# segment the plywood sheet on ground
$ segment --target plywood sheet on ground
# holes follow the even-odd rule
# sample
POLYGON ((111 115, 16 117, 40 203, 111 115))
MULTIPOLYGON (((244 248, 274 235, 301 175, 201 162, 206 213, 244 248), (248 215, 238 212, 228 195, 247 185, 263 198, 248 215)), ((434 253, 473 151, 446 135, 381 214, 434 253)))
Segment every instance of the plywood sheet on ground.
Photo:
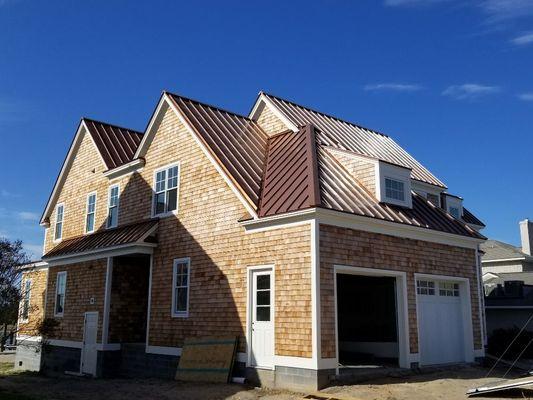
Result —
POLYGON ((191 338, 186 339, 182 351, 176 375, 176 380, 203 382, 214 382, 223 383, 228 382, 231 375, 237 344, 237 336, 221 337, 191 338))

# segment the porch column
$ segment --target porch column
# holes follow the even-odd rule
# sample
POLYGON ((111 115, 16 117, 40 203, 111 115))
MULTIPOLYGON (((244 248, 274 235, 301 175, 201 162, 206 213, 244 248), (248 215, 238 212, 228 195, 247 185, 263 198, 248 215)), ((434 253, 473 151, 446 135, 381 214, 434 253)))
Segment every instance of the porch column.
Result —
POLYGON ((112 284, 113 266, 113 257, 108 257, 107 260, 106 278, 105 283, 104 311, 103 315, 102 332, 102 345, 104 346, 108 344, 109 326, 109 317, 111 297, 112 284))

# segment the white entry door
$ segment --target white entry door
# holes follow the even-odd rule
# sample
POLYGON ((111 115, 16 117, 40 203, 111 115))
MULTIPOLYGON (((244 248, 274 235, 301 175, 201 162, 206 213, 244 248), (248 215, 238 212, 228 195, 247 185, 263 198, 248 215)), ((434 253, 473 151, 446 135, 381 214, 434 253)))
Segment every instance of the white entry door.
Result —
POLYGON ((420 365, 428 365, 465 362, 465 332, 463 320, 462 301, 463 292, 461 293, 459 282, 435 281, 420 278, 417 282, 418 311, 419 325, 419 343, 420 365))
POLYGON ((273 274, 271 269, 265 270, 252 271, 251 279, 252 283, 252 287, 250 303, 251 317, 251 365, 256 367, 273 368, 274 344, 274 297, 273 274))
POLYGON ((84 334, 81 358, 81 372, 85 374, 96 375, 97 353, 97 339, 98 317, 98 312, 85 312, 84 330, 84 334))

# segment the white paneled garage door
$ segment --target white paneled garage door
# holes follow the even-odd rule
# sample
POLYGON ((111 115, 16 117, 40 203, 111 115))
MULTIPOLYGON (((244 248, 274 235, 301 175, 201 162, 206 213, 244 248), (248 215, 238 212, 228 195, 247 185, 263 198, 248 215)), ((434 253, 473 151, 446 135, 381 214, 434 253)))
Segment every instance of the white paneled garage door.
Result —
POLYGON ((462 297, 461 286, 459 282, 424 279, 418 278, 417 283, 418 321, 419 331, 419 352, 421 365, 428 365, 465 362, 465 333, 463 314, 462 297))

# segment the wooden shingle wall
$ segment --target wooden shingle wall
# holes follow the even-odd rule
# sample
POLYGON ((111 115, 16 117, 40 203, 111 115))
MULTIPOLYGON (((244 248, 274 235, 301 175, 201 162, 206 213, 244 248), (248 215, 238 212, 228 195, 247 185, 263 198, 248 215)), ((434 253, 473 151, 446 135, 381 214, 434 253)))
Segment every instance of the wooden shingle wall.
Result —
POLYGON ((283 121, 274 114, 269 107, 263 105, 259 115, 257 119, 257 122, 262 129, 270 136, 274 135, 278 133, 286 131, 288 128, 283 121))
POLYGON ((410 349, 412 353, 418 353, 418 342, 415 283, 414 274, 419 273, 469 278, 470 284, 474 349, 481 349, 481 338, 477 280, 475 250, 444 245, 356 230, 325 225, 320 225, 320 268, 322 357, 326 358, 335 357, 335 326, 333 272, 334 265, 402 271, 407 272, 407 285, 410 340, 410 349))
POLYGON ((22 304, 19 309, 19 314, 18 335, 26 335, 33 336, 38 334, 38 327, 44 316, 44 311, 47 277, 47 269, 39 269, 22 273, 22 287, 24 288, 25 282, 29 279, 31 280, 31 284, 29 313, 27 322, 20 320, 20 314, 22 311, 22 304))

